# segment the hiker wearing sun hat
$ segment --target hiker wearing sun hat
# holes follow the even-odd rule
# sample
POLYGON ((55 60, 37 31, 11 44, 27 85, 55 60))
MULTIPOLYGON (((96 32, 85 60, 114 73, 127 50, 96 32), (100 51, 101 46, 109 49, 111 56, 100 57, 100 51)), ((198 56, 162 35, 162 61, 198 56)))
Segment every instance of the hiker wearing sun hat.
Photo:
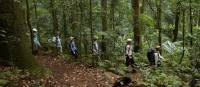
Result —
POLYGON ((61 36, 60 38, 61 35, 59 31, 57 31, 55 37, 55 45, 58 52, 62 53, 63 52, 62 47, 61 36))
POLYGON ((98 55, 99 54, 99 50, 98 37, 96 35, 93 39, 93 53, 94 55, 98 55))
POLYGON ((40 41, 39 43, 38 32, 36 31, 39 31, 35 28, 32 29, 33 33, 33 39, 34 47, 34 51, 38 51, 38 50, 41 46, 40 41))
POLYGON ((68 38, 70 39, 69 44, 68 46, 71 54, 74 58, 78 58, 77 48, 74 40, 75 37, 70 36, 72 37, 68 38))
POLYGON ((100 61, 100 52, 99 45, 98 38, 99 37, 95 36, 94 35, 92 43, 92 47, 93 59, 94 57, 93 62, 93 66, 96 65, 98 65, 98 61, 100 61))
POLYGON ((128 38, 130 39, 127 39, 127 43, 125 49, 126 63, 125 62, 126 66, 127 66, 131 65, 133 68, 135 63, 133 57, 133 53, 132 49, 133 51, 132 39, 128 38))
POLYGON ((155 48, 155 52, 154 55, 155 59, 155 63, 156 67, 159 67, 160 66, 162 61, 160 60, 167 61, 164 59, 165 58, 161 56, 160 51, 160 46, 158 44, 155 48))

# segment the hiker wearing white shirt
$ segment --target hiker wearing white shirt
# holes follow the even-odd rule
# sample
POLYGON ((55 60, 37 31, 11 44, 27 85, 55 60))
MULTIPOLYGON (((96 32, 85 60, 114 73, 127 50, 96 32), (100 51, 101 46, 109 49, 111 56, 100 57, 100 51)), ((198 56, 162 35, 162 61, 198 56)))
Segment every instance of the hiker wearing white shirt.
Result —
POLYGON ((133 50, 132 39, 127 39, 127 43, 125 49, 126 61, 125 65, 126 63, 126 67, 127 66, 131 65, 133 68, 135 63, 133 57, 132 53, 133 55, 133 50))
POLYGON ((95 55, 99 54, 99 47, 98 43, 97 38, 94 38, 93 45, 93 54, 95 55))
POLYGON ((62 47, 61 39, 60 36, 60 32, 58 32, 57 31, 56 36, 53 37, 53 42, 55 42, 55 46, 57 50, 61 53, 63 52, 62 47))
POLYGON ((39 41, 38 34, 38 30, 35 28, 32 29, 33 33, 33 39, 34 47, 34 51, 36 51, 37 52, 40 47, 41 49, 41 45, 39 41))
POLYGON ((94 37, 92 47, 93 45, 92 49, 93 53, 93 59, 94 57, 93 61, 93 65, 96 64, 97 66, 97 64, 100 59, 100 55, 99 54, 100 50, 99 49, 98 38, 96 37, 94 37))
POLYGON ((165 61, 164 57, 162 57, 159 51, 160 50, 160 46, 156 46, 155 50, 156 48, 156 50, 154 54, 155 62, 155 66, 158 67, 161 65, 161 60, 165 61))

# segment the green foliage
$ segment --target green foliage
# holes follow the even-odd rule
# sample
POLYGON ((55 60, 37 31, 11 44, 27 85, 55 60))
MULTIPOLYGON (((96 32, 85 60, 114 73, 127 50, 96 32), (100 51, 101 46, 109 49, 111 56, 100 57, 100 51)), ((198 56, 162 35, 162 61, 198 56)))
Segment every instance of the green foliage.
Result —
POLYGON ((125 76, 128 70, 128 68, 123 64, 119 64, 115 62, 112 61, 112 62, 109 60, 104 60, 103 62, 99 62, 99 66, 103 68, 116 74, 118 74, 124 76, 125 76))
POLYGON ((3 87, 9 82, 8 80, 4 80, 0 79, 0 86, 3 87))
POLYGON ((144 25, 151 28, 154 27, 155 22, 154 22, 153 18, 147 15, 143 14, 140 16, 140 22, 144 24, 142 25, 144 25))

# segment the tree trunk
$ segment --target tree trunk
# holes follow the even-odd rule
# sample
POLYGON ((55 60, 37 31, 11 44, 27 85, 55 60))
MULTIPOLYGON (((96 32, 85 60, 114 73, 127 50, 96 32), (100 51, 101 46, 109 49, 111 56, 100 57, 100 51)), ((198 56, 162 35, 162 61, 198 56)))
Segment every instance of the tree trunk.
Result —
MULTIPOLYGON (((91 40, 92 44, 91 45, 93 44, 93 30, 92 17, 92 0, 89 0, 89 5, 90 3, 89 7, 90 5, 90 22, 89 20, 90 24, 90 28, 91 36, 91 40)), ((91 46, 92 48, 92 55, 93 53, 93 46, 91 46)))
POLYGON ((53 34, 54 36, 56 32, 59 31, 58 28, 58 22, 57 15, 56 11, 54 7, 54 0, 50 0, 50 8, 52 16, 53 22, 53 34))
MULTIPOLYGON (((141 0, 141 5, 142 5, 140 9, 140 14, 142 15, 145 11, 145 4, 146 0, 141 0)), ((144 27, 145 27, 141 21, 140 24, 140 29, 143 34, 144 31, 144 27)))
POLYGON ((33 54, 33 37, 32 26, 30 20, 30 13, 29 2, 30 1, 26 0, 26 19, 28 26, 28 27, 30 31, 31 37, 30 36, 31 40, 31 44, 32 52, 33 54))
MULTIPOLYGON (((111 0, 111 12, 110 10, 111 16, 112 26, 112 30, 115 31, 116 31, 115 26, 116 22, 115 21, 115 14, 116 10, 115 10, 117 5, 119 1, 120 0, 111 0)), ((117 43, 116 39, 117 37, 116 35, 113 39, 112 43, 113 47, 114 48, 110 50, 115 50, 116 46, 116 41, 117 43)))
POLYGON ((182 24, 184 25, 182 25, 183 27, 182 34, 183 32, 182 36, 183 34, 182 38, 183 40, 182 47, 183 45, 183 50, 181 58, 179 62, 179 64, 181 64, 184 57, 185 51, 185 10, 183 10, 182 21, 183 19, 182 23, 183 22, 182 24))
POLYGON ((162 43, 162 35, 161 37, 162 32, 161 21, 161 15, 162 17, 161 13, 162 15, 162 10, 161 5, 162 7, 162 1, 164 0, 159 0, 159 3, 157 5, 157 17, 156 15, 157 19, 156 17, 157 20, 156 29, 158 29, 158 42, 160 47, 162 43))
MULTIPOLYGON (((191 37, 193 34, 193 24, 192 11, 192 5, 191 7, 192 1, 190 0, 190 13, 189 11, 190 19, 190 31, 191 37)), ((193 41, 192 40, 194 39, 190 38, 190 46, 194 45, 193 44, 193 41)))
POLYGON ((140 9, 139 2, 140 4, 139 0, 132 0, 132 6, 134 14, 133 15, 133 22, 134 20, 133 24, 134 36, 134 51, 137 52, 141 49, 141 45, 142 45, 141 41, 141 37, 140 24, 139 19, 140 13, 140 9))
POLYGON ((198 10, 198 28, 200 25, 200 10, 198 10))
POLYGON ((172 39, 173 42, 177 41, 178 32, 179 26, 179 19, 180 11, 180 7, 179 9, 180 2, 178 2, 176 8, 175 21, 175 29, 173 31, 173 41, 172 39))
POLYGON ((63 21, 63 28, 62 29, 64 33, 64 36, 66 39, 68 35, 67 30, 67 23, 65 10, 63 10, 63 12, 61 13, 63 13, 62 17, 63 21))
MULTIPOLYGON (((101 10, 102 14, 101 12, 102 24, 102 31, 105 32, 107 31, 107 0, 101 0, 101 10)), ((106 39, 104 35, 102 35, 102 50, 105 55, 107 53, 106 44, 106 39)))
MULTIPOLYGON (((33 56, 31 52, 31 46, 30 33, 29 28, 25 25, 26 23, 25 14, 23 9, 22 11, 22 5, 17 2, 14 0, 1 0, 0 3, 0 22, 8 26, 4 26, 7 32, 6 37, 8 37, 12 36, 11 38, 7 38, 8 42, 11 45, 6 49, 10 49, 10 54, 12 54, 7 56, 14 58, 13 60, 14 64, 20 68, 25 69, 33 69, 37 67, 37 65, 36 61, 33 56)), ((0 49, 2 53, 2 51, 5 49, 0 49)), ((1 24, 0 24, 1 27, 3 25, 1 24)))
MULTIPOLYGON (((40 38, 40 31, 38 23, 38 19, 37 6, 37 0, 33 0, 34 4, 34 10, 36 22, 36 27, 38 31, 38 37, 40 38)), ((38 40, 40 41, 40 39, 38 40)))

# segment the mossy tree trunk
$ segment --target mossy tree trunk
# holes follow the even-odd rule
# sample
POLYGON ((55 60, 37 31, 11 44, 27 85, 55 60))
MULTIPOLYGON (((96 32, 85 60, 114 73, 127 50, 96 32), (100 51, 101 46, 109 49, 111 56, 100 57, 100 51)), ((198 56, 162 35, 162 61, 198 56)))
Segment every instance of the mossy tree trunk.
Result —
POLYGON ((53 23, 53 35, 55 35, 58 30, 59 32, 58 25, 58 21, 56 9, 54 6, 55 2, 54 4, 54 0, 50 0, 50 9, 53 23))
POLYGON ((140 12, 140 5, 139 7, 140 1, 138 0, 132 0, 132 4, 133 12, 134 13, 133 16, 133 24, 134 38, 134 51, 137 52, 141 49, 142 44, 141 39, 141 35, 140 24, 139 20, 140 12))
MULTIPOLYGON (((4 49, 0 49, 2 52, 7 49, 10 49, 9 53, 11 54, 6 56, 8 56, 13 58, 14 65, 18 66, 19 68, 26 69, 33 69, 37 67, 36 59, 35 61, 33 54, 32 56, 31 47, 30 32, 27 26, 25 14, 25 11, 21 8, 22 4, 14 0, 0 0, 0 20, 1 24, 4 23, 4 25, 7 25, 2 28, 6 31, 7 31, 6 37, 5 37, 8 41, 9 46, 8 47, 4 49)), ((3 25, 0 25, 1 26, 3 25)))
POLYGON ((162 18, 162 0, 159 0, 156 5, 157 10, 156 19, 157 23, 156 21, 156 29, 158 29, 158 42, 159 46, 163 46, 161 45, 162 43, 162 25, 161 24, 162 20, 161 16, 162 18))

